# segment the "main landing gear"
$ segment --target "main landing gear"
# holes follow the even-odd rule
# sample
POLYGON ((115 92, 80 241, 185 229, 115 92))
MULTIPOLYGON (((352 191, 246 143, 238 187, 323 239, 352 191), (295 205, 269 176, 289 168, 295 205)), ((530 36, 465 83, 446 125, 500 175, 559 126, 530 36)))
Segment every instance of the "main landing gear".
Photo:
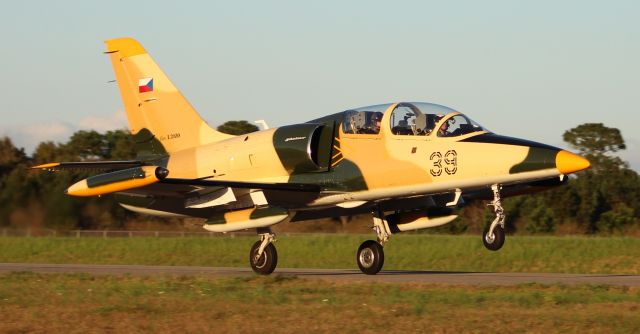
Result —
POLYGON ((505 239, 505 234, 504 230, 505 224, 505 217, 504 210, 501 203, 500 191, 501 187, 495 183, 492 187, 494 198, 494 200, 487 205, 494 207, 494 211, 496 216, 490 226, 483 231, 483 243, 486 248, 492 251, 497 251, 504 245, 505 239))
POLYGON ((374 225, 373 228, 377 235, 377 241, 369 240, 362 243, 358 249, 356 256, 356 260, 359 268, 362 272, 368 275, 375 275, 382 269, 384 262, 384 254, 383 245, 389 240, 391 233, 389 226, 382 212, 377 212, 373 218, 374 225))
POLYGON ((256 274, 269 275, 274 271, 277 265, 277 252, 275 247, 272 242, 275 241, 275 234, 268 228, 264 229, 258 229, 258 233, 260 236, 261 240, 254 243, 250 250, 249 259, 251 267, 256 274))

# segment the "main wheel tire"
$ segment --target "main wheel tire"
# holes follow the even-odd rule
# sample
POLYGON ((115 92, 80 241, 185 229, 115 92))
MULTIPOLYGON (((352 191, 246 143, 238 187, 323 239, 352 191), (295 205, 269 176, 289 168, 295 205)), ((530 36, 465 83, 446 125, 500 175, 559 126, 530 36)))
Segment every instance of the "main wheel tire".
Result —
POLYGON ((488 249, 492 251, 496 251, 502 248, 504 244, 505 240, 505 233, 503 228, 499 225, 494 228, 493 235, 489 235, 490 226, 486 228, 483 232, 483 236, 482 237, 484 246, 488 249))
POLYGON ((277 265, 277 252, 275 247, 271 242, 266 246, 261 256, 257 260, 256 257, 262 241, 258 241, 251 247, 249 260, 252 270, 258 274, 264 275, 268 275, 272 273, 275 269, 277 265))
POLYGON ((375 241, 371 240, 367 240, 360 245, 357 252, 356 258, 359 269, 364 273, 368 275, 374 275, 378 273, 382 268, 384 263, 384 252, 383 248, 381 244, 375 241))

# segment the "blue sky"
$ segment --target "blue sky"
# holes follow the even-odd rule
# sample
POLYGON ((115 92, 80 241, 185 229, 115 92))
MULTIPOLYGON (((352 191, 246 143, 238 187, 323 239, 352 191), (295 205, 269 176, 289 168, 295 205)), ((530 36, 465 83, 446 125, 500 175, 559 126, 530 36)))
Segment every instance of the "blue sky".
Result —
POLYGON ((640 76, 640 1, 436 1, 327 1, 317 2, 287 1, 223 2, 151 1, 28 1, 5 3, 0 14, 0 35, 3 46, 0 58, 0 116, 0 135, 8 135, 29 153, 42 140, 65 141, 74 130, 94 128, 101 131, 127 126, 115 83, 106 83, 114 78, 102 42, 109 38, 129 36, 139 40, 201 114, 213 126, 232 119, 265 119, 272 126, 296 123, 354 107, 396 101, 427 101, 446 105, 463 112, 495 132, 564 147, 561 133, 584 122, 598 122, 621 129, 629 148, 620 155, 640 170, 639 98, 640 76))

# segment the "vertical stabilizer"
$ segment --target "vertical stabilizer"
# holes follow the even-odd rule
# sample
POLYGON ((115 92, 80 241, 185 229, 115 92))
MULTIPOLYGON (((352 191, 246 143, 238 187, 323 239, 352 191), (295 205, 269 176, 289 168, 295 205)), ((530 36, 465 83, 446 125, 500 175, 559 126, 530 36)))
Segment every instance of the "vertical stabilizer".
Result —
POLYGON ((159 141, 165 151, 169 153, 233 137, 214 130, 203 120, 181 93, 172 83, 139 42, 131 38, 119 38, 106 41, 107 50, 113 66, 132 134, 142 137, 138 141, 159 141))

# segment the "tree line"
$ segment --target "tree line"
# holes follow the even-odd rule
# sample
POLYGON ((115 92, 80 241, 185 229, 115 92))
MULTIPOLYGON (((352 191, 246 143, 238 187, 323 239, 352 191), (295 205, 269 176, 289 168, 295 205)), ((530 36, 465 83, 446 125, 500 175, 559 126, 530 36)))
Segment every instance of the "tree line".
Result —
MULTIPOLYGON (((16 147, 9 137, 0 138, 0 227, 39 227, 55 229, 115 229, 129 227, 132 222, 151 222, 171 228, 178 227, 182 220, 163 219, 139 215, 126 211, 115 202, 112 196, 77 198, 65 195, 63 191, 75 182, 92 175, 82 171, 46 172, 30 170, 29 166, 58 161, 126 160, 135 159, 134 141, 127 130, 108 131, 104 133, 82 130, 75 133, 65 143, 43 142, 38 145, 32 155, 27 155, 23 149, 16 147)), ((640 234, 640 177, 615 153, 626 148, 623 137, 618 129, 607 127, 599 123, 586 123, 564 132, 563 139, 574 149, 591 161, 593 167, 569 178, 568 184, 543 192, 504 199, 507 229, 511 233, 539 234, 640 234)), ((461 220, 442 227, 436 231, 447 233, 477 232, 493 219, 493 211, 486 207, 486 202, 473 202, 460 211, 461 220)), ((230 121, 218 127, 221 132, 239 134, 256 131, 257 127, 245 121, 230 121)))

